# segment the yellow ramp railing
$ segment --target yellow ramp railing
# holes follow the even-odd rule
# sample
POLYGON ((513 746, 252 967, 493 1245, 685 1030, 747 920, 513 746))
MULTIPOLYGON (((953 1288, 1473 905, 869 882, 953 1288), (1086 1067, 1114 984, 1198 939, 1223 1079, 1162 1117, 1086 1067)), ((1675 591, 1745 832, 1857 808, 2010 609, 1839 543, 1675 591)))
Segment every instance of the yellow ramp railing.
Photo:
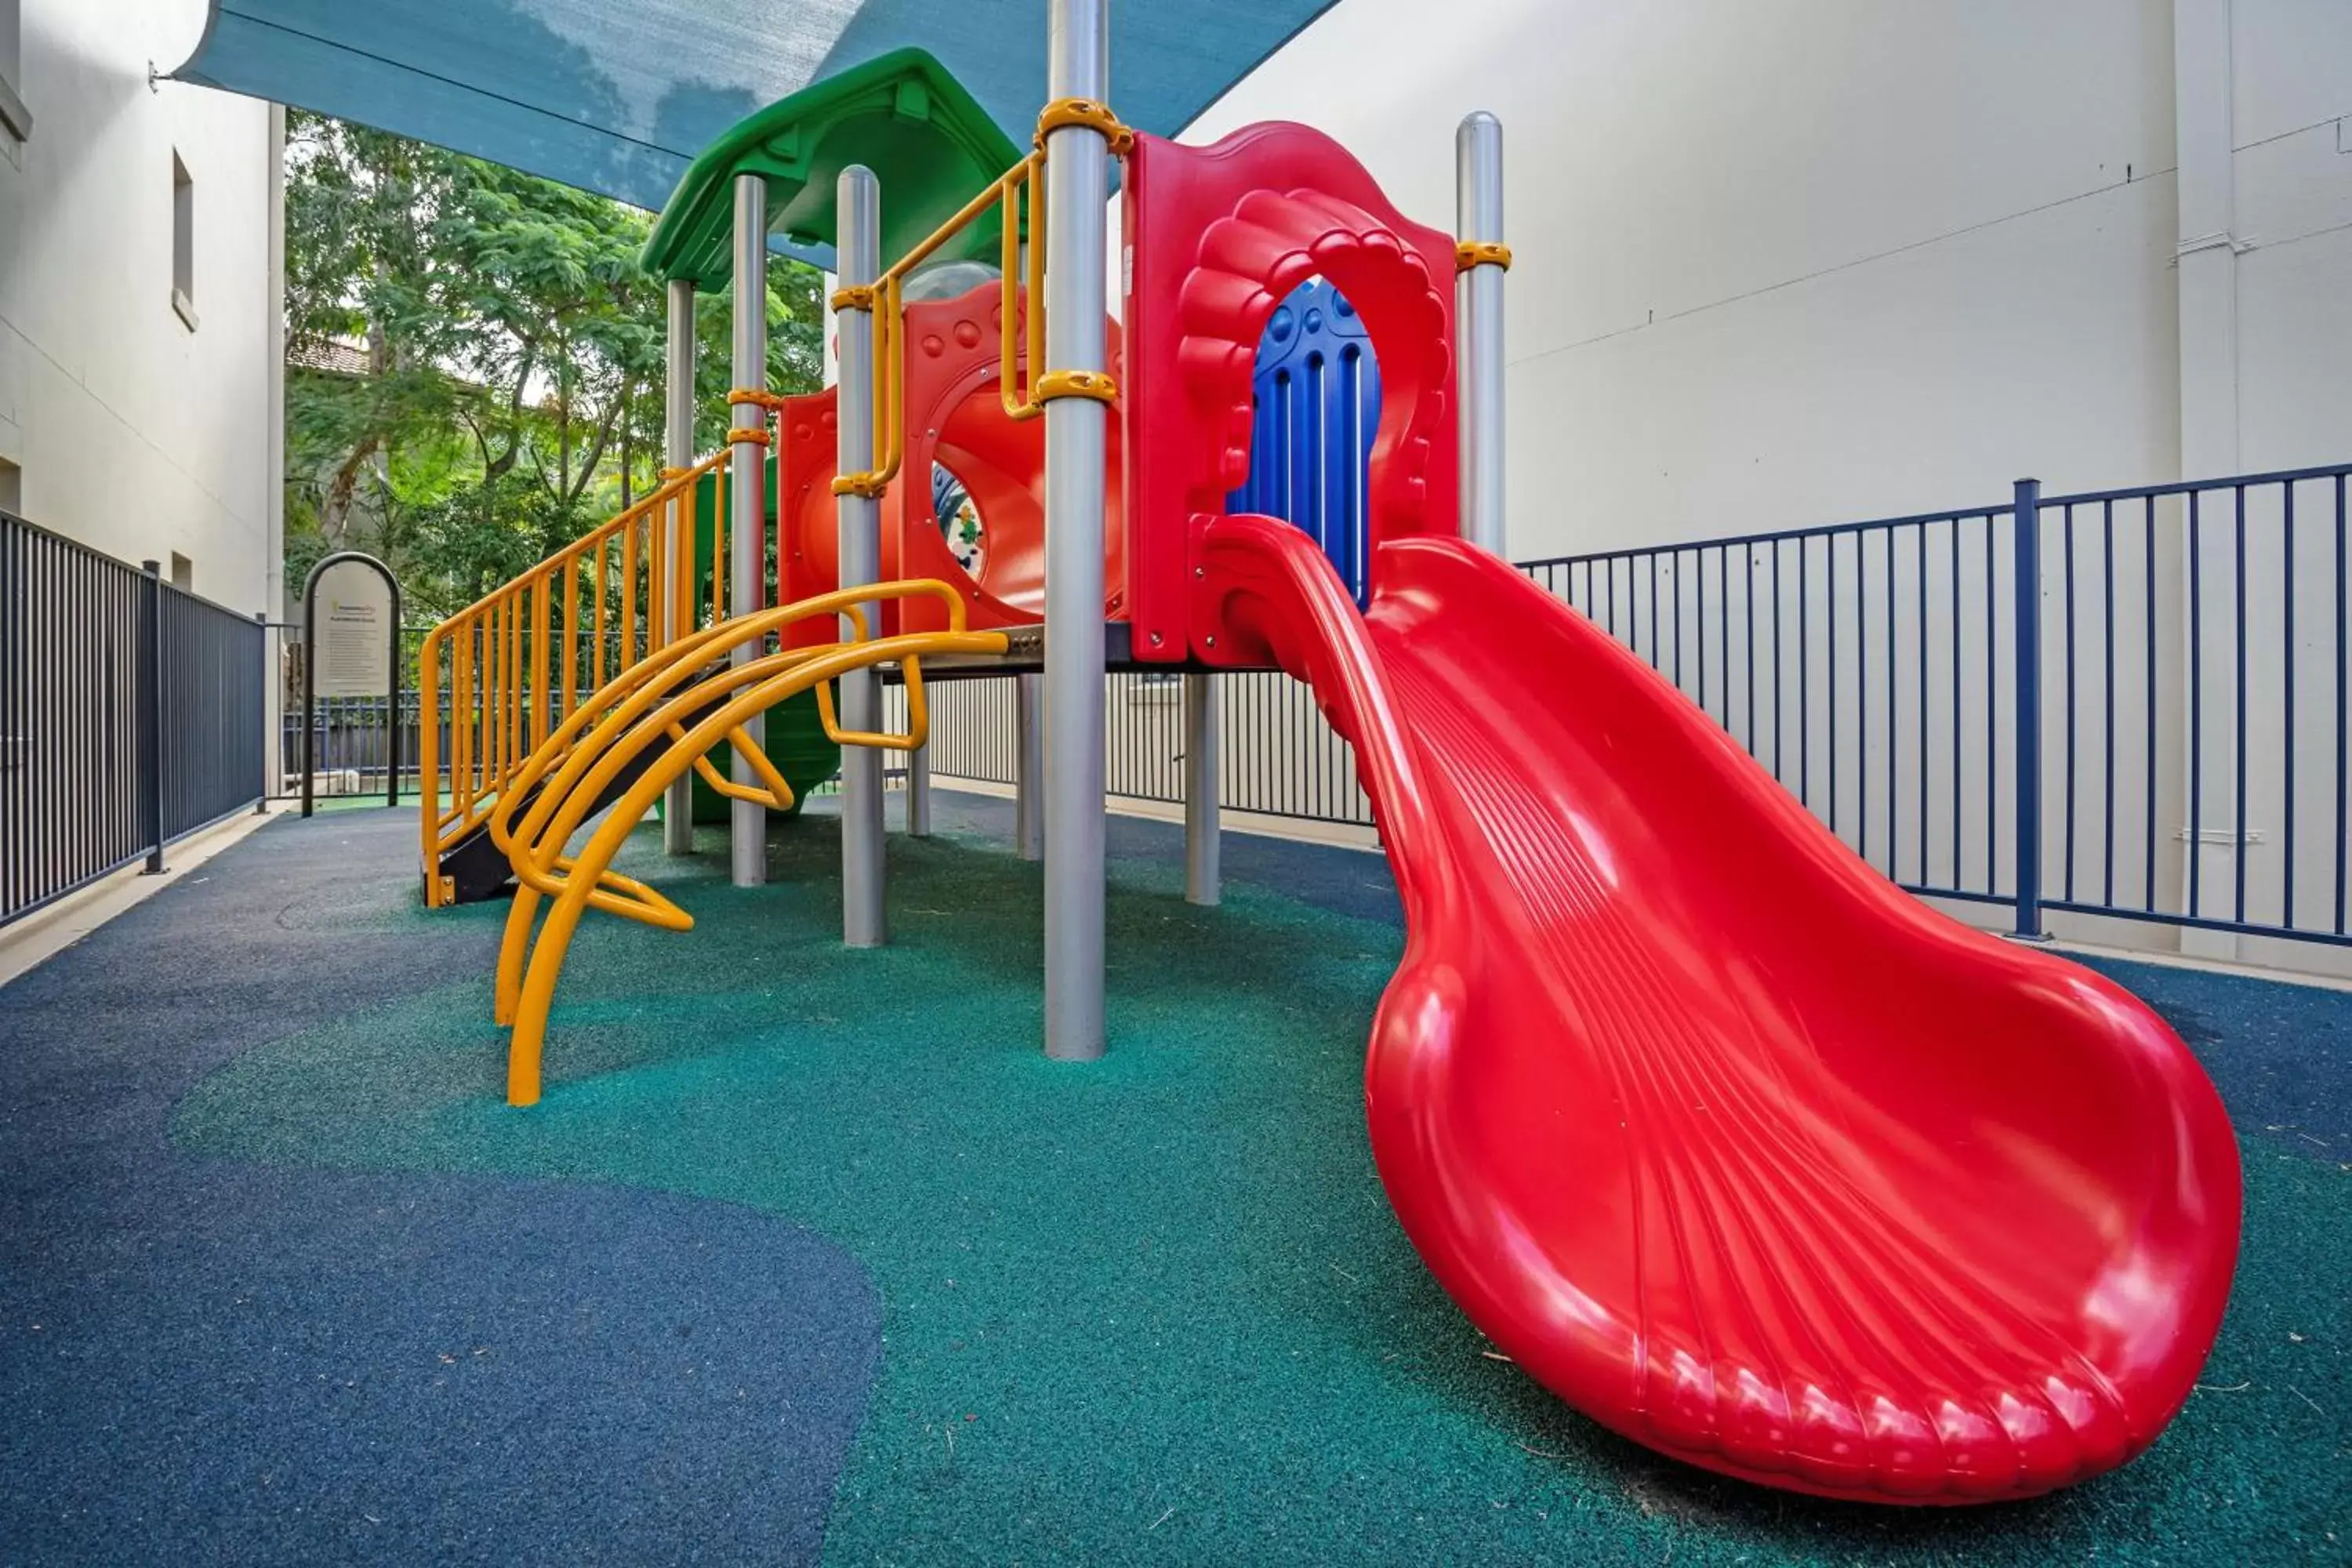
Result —
POLYGON ((728 511, 728 447, 687 468, 667 471, 662 485, 612 519, 435 627, 425 637, 419 658, 421 841, 429 905, 446 904, 451 896, 439 869, 444 851, 486 821, 533 752, 612 679, 693 630, 696 597, 696 490, 707 475, 712 479, 715 547, 709 553, 706 614, 717 620, 728 611, 724 534, 728 511))
MULTIPOLYGON (((929 655, 1003 653, 1004 634, 967 630, 962 593, 944 582, 927 579, 861 586, 734 618, 677 639, 608 684, 526 757, 488 821, 519 882, 501 942, 493 1005, 497 1022, 513 1027, 509 1052, 509 1100, 518 1106, 537 1102, 549 1010, 568 948, 583 912, 592 908, 672 931, 690 929, 691 918, 650 886, 611 870, 614 856, 656 798, 717 746, 743 743, 741 725, 752 715, 814 687, 827 734, 835 743, 913 751, 927 740, 928 711, 920 661, 929 655), (845 672, 883 663, 898 665, 907 691, 908 728, 904 733, 845 731, 838 722, 830 684, 845 672), (948 630, 877 637, 863 605, 913 596, 937 597, 947 609, 948 630), (726 662, 736 648, 763 649, 770 636, 794 623, 824 616, 847 619, 853 635, 844 641, 761 653, 741 666, 726 662), (565 852, 611 785, 648 753, 651 759, 575 855, 565 852), (537 918, 543 900, 552 900, 543 922, 537 918)), ((790 789, 760 760, 772 805, 789 805, 790 789)))

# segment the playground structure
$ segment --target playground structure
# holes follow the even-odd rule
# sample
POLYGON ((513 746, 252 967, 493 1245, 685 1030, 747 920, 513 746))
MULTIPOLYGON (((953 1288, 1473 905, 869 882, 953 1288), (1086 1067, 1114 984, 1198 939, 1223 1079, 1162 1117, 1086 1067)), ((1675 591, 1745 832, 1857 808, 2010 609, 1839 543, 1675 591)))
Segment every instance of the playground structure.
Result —
MULTIPOLYGON (((2238 1244, 2238 1152, 2218 1097, 2181 1042, 2137 1000, 2095 974, 1945 921, 1868 869, 1665 681, 1502 561, 1500 128, 1483 115, 1463 124, 1457 234, 1409 221, 1343 149, 1304 126, 1264 123, 1198 149, 1128 131, 1101 102, 1101 8, 1056 0, 1052 93, 1025 157, 923 56, 889 56, 771 108, 690 172, 647 253, 673 289, 671 477, 639 505, 436 631, 422 672, 428 699, 445 661, 459 707, 442 805, 429 733, 424 826, 427 900, 448 902, 486 862, 517 879, 494 991, 517 1105, 539 1099, 549 1013, 570 935, 588 909, 683 931, 687 913, 611 860, 658 798, 670 849, 690 846, 689 773, 727 797, 734 880, 758 882, 766 818, 803 789, 768 755, 766 717, 804 693, 842 759, 845 940, 885 941, 879 747, 923 752, 927 678, 1043 671, 1046 1052, 1082 1060, 1103 1051, 1103 669, 1128 662, 1186 674, 1189 785, 1213 800, 1214 717, 1202 671, 1274 667, 1307 682, 1359 760, 1408 917, 1408 949, 1373 1021, 1365 1086, 1372 1152, 1406 1232, 1442 1284, 1505 1355, 1597 1420, 1662 1452, 1746 1479, 1832 1497, 1938 1504, 2032 1495, 2112 1468, 2147 1447, 2185 1401, 2220 1324, 2238 1244), (1347 300, 1380 367, 1376 432, 1362 475, 1363 538, 1344 561, 1297 526, 1244 509, 1267 419, 1252 381, 1275 312, 1312 278, 1347 300), (840 385, 806 398, 763 389, 766 239, 778 225, 837 244, 840 385), (691 293, 731 253, 736 393, 728 453, 691 457, 691 293), (971 489, 987 528, 977 576, 952 558, 935 515, 934 462, 971 489), (925 262, 994 255, 1000 280, 950 300, 905 301, 925 262), (1110 158, 1122 159, 1123 302, 1116 332, 1108 311, 1104 224, 1110 158), (883 670, 907 684, 907 731, 881 731, 883 670)), ((1214 807, 1188 815, 1194 869, 1213 866, 1214 807)))

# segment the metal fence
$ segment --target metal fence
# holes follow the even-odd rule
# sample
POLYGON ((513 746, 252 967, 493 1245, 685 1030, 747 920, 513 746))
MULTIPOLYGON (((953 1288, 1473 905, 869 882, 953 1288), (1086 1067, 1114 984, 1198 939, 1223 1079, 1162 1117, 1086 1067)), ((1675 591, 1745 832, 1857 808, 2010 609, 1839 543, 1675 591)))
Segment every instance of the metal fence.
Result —
POLYGON ((143 571, 0 512, 0 924, 23 916, 136 860, 160 871, 168 842, 258 801, 264 789, 265 628, 259 622, 174 588, 149 563, 143 571))
MULTIPOLYGON (((2347 512, 2349 465, 2058 496, 2023 480, 2007 500, 1920 515, 1533 561, 1521 569, 1636 651, 1720 724, 1856 852, 1909 891, 2008 908, 2015 931, 2041 933, 2047 911, 2351 946, 2352 850, 2347 512)), ((1349 750, 1327 728, 1306 689, 1283 675, 1221 674, 1223 803, 1233 810, 1369 826, 1349 750)), ((1119 673, 1107 679, 1107 775, 1114 797, 1181 802, 1181 707, 1173 678, 1119 673)), ((931 759, 938 776, 1012 784, 1017 747, 1011 681, 939 683, 931 759)))
MULTIPOLYGON (((311 765, 318 797, 386 795, 391 783, 386 773, 392 755, 392 705, 388 696, 337 697, 317 697, 311 717, 311 765)), ((299 798, 304 763, 303 662, 308 654, 299 624, 281 622, 270 626, 272 661, 278 685, 280 718, 276 772, 269 784, 273 799, 299 798)), ((400 656, 404 687, 400 699, 400 797, 412 800, 419 782, 421 696, 413 683, 426 627, 408 626, 403 628, 400 656)), ((450 701, 446 689, 438 696, 436 720, 446 747, 450 701)))
MULTIPOLYGON (((1280 673, 1254 671, 1217 674, 1223 740, 1220 758, 1220 801, 1223 809, 1322 822, 1372 826, 1369 801, 1357 784, 1351 749, 1323 721, 1308 689, 1280 673)), ((1106 675, 1106 789, 1115 798, 1177 805, 1183 801, 1183 747, 1181 676, 1121 670, 1106 675)), ((935 776, 1013 787, 1018 779, 1016 689, 1010 678, 937 679, 927 688, 931 718, 930 761, 935 776)), ((887 721, 903 723, 903 692, 888 688, 887 721)))
POLYGON ((2347 930, 2347 587, 2346 490, 2352 464, 2053 497, 2021 480, 2008 501, 1917 516, 1529 563, 1523 568, 1642 655, 1720 723, 1866 860, 1914 892, 2010 906, 2017 931, 2041 933, 2046 910, 2352 946, 2347 930))

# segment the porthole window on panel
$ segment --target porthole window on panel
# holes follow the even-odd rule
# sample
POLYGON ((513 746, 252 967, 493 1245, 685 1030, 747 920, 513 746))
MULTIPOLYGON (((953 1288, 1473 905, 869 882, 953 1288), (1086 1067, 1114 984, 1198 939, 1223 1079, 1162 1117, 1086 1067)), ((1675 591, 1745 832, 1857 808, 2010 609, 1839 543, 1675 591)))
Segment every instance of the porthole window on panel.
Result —
POLYGON ((939 526, 943 539, 954 559, 975 582, 981 580, 985 574, 987 540, 985 521, 968 487, 946 465, 935 462, 932 470, 932 495, 939 526))

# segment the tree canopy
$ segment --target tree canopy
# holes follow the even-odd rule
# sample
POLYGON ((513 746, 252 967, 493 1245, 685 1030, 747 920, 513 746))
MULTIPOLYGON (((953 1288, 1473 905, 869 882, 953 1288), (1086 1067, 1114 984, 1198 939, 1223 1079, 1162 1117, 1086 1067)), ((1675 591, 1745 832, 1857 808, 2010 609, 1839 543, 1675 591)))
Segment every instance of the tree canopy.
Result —
MULTIPOLYGON (((577 536, 657 481, 663 447, 666 306, 663 285, 636 268, 649 217, 607 199, 390 134, 300 111, 289 111, 286 184, 286 581, 298 584, 317 558, 336 549, 366 548, 394 566, 415 616, 435 619, 462 606, 577 536)), ((769 268, 769 386, 784 394, 815 390, 822 375, 820 274, 780 258, 769 268)), ((730 301, 719 296, 698 310, 697 448, 709 450, 728 424, 730 301)))

